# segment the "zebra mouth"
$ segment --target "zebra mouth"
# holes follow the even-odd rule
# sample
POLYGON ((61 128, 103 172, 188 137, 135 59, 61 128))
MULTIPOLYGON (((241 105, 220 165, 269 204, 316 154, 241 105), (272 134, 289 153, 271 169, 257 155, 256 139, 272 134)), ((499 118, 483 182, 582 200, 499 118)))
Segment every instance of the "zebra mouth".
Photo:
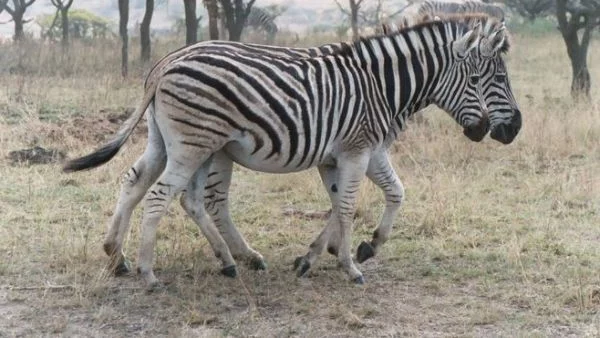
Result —
POLYGON ((485 136, 489 130, 490 125, 489 124, 489 120, 487 119, 481 119, 479 123, 478 124, 473 126, 465 127, 463 131, 463 134, 468 137, 471 141, 478 142, 482 141, 485 136))
POLYGON ((491 138, 500 142, 504 144, 509 144, 515 139, 521 128, 522 123, 521 118, 521 114, 519 110, 515 110, 514 114, 509 124, 503 123, 498 125, 494 128, 490 134, 491 138))

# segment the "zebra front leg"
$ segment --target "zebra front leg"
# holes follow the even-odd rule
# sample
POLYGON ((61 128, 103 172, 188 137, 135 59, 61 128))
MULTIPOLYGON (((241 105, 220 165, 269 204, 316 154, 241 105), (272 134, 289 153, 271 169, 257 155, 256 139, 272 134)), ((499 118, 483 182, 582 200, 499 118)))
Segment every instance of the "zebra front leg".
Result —
POLYGON ((162 139, 153 118, 148 117, 148 144, 144 153, 128 171, 123 178, 121 189, 120 196, 116 205, 114 215, 107 231, 103 246, 105 253, 110 257, 109 270, 117 276, 124 275, 130 271, 130 263, 125 257, 122 249, 124 240, 129 230, 131 215, 134 209, 144 196, 148 189, 155 181, 163 170, 166 162, 166 155, 162 139))
MULTIPOLYGON (((364 279, 362 273, 358 270, 353 261, 350 248, 351 244, 352 224, 355 211, 356 200, 361 181, 365 174, 369 161, 369 152, 364 152, 359 154, 345 153, 341 154, 337 159, 338 177, 338 207, 333 209, 332 213, 337 219, 339 225, 340 241, 339 251, 337 257, 341 266, 355 283, 360 284, 364 283, 364 279)), ((309 259, 314 256, 313 262, 309 261, 311 265, 318 255, 322 253, 328 239, 328 230, 326 229, 310 247, 309 251, 305 257, 309 259)))
POLYGON ((339 201, 338 186, 338 167, 322 165, 318 169, 322 182, 328 193, 332 206, 332 210, 329 216, 326 226, 317 237, 310 245, 310 251, 304 256, 297 257, 294 262, 294 269, 299 277, 304 275, 324 250, 327 247, 328 252, 336 256, 338 255, 339 238, 337 230, 339 226, 337 214, 333 210, 337 210, 339 201), (333 234, 337 239, 332 247, 330 240, 333 234))
POLYGON ((234 278, 237 274, 236 265, 229 248, 212 221, 207 212, 204 205, 204 191, 207 180, 208 171, 203 167, 198 169, 190 181, 185 192, 181 197, 181 205, 188 214, 195 222, 203 234, 207 239, 216 257, 220 259, 222 263, 222 268, 221 273, 226 276, 234 278))
POLYGON ((356 257, 358 262, 361 263, 374 256, 382 244, 388 240, 390 232, 393 226, 393 222, 396 214, 401 205, 404 195, 404 189, 402 184, 391 164, 387 150, 381 150, 371 158, 367 171, 367 177, 381 189, 385 195, 386 205, 379 225, 375 231, 371 242, 364 241, 358 246, 356 257))
POLYGON ((229 192, 232 174, 233 162, 223 151, 215 153, 209 172, 206 184, 204 199, 205 207, 221 235, 227 244, 234 258, 244 260, 252 269, 259 270, 265 270, 267 266, 262 255, 250 247, 250 246, 235 226, 231 218, 229 210, 229 192))

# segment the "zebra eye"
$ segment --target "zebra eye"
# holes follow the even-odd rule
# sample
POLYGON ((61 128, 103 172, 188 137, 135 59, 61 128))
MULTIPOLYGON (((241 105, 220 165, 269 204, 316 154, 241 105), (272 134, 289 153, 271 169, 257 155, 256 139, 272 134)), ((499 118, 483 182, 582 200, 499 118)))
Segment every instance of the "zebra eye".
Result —
POLYGON ((504 74, 499 74, 495 75, 495 81, 498 82, 504 82, 506 78, 506 75, 504 74))
POLYGON ((478 75, 471 75, 469 79, 470 84, 474 86, 478 84, 479 82, 480 76, 478 75))

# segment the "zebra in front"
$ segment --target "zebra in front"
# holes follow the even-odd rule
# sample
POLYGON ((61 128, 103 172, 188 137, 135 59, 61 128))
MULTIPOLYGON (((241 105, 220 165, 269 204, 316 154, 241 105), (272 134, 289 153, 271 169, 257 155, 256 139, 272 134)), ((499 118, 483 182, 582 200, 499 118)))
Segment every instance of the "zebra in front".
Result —
MULTIPOLYGON (((146 91, 143 101, 113 141, 92 154, 67 162, 65 171, 82 170, 104 164, 116 154, 147 110, 149 134, 147 150, 136 163, 134 177, 123 185, 113 225, 129 222, 130 211, 149 190, 145 201, 138 269, 150 287, 158 283, 152 269, 152 258, 157 225, 175 194, 185 189, 182 204, 206 235, 212 224, 203 202, 205 185, 214 154, 221 152, 236 162, 252 169, 269 172, 292 172, 318 166, 325 181, 336 182, 328 186, 333 205, 332 222, 339 224, 340 242, 338 257, 341 265, 353 281, 363 283, 363 277, 352 260, 350 252, 350 232, 357 190, 363 175, 376 179, 384 169, 391 168, 386 150, 404 126, 405 119, 416 111, 432 103, 447 111, 465 130, 466 135, 480 140, 488 131, 487 109, 478 87, 480 76, 474 52, 480 50, 498 51, 504 48, 504 30, 499 27, 480 40, 482 17, 470 17, 423 24, 391 35, 364 39, 330 55, 301 59, 282 58, 270 55, 218 52, 185 56, 165 66, 157 80, 146 91)), ((302 275, 308 270, 326 244, 318 237, 308 254, 297 263, 302 275)), ((234 263, 226 244, 218 237, 214 242, 209 239, 217 255, 225 262, 234 263)), ((118 263, 123 238, 116 238, 111 242, 105 242, 105 251, 118 263)), ((402 199, 402 190, 394 191, 397 201, 402 199)))
MULTIPOLYGON (((224 152, 218 152, 214 156, 206 186, 205 206, 217 228, 213 233, 220 232, 234 257, 250 263, 250 267, 256 269, 265 269, 266 265, 262 256, 250 246, 235 226, 229 211, 229 191, 233 169, 233 162, 224 152)), ((517 134, 520 123, 520 112, 512 94, 505 66, 500 53, 494 53, 482 49, 478 56, 481 76, 480 87, 488 110, 493 138, 504 143, 510 143, 517 134)), ((346 43, 331 44, 310 48, 289 48, 223 41, 207 41, 183 48, 167 56, 156 64, 150 73, 145 84, 147 89, 156 79, 163 67, 183 57, 205 53, 239 53, 251 55, 258 54, 268 54, 282 58, 298 58, 327 55, 348 47, 346 43)), ((394 201, 394 194, 390 194, 390 186, 394 186, 396 191, 401 191, 401 182, 392 169, 384 176, 385 180, 372 180, 384 192, 386 199, 386 209, 379 225, 370 242, 363 241, 359 247, 356 256, 359 264, 373 256, 386 239, 393 224, 394 216, 399 204, 394 201)), ((335 222, 330 221, 328 227, 323 230, 327 232, 327 251, 335 255, 339 250, 339 233, 336 229, 335 222)), ((436 12, 423 13, 423 20, 437 16, 440 20, 454 13, 436 12)), ((224 265, 223 274, 233 277, 237 274, 233 265, 224 265)), ((324 171, 320 171, 327 191, 332 183, 325 180, 324 171)), ((488 24, 483 29, 490 33, 495 27, 488 24)), ((122 228, 114 233, 121 234, 127 232, 127 228, 122 228)), ((118 271, 125 270, 126 263, 120 263, 118 271)), ((128 172, 127 176, 135 175, 133 169, 128 172)), ((109 237, 107 242, 114 242, 109 237)), ((504 42, 506 48, 509 42, 504 42)), ((123 238, 120 234, 116 238, 123 238)))

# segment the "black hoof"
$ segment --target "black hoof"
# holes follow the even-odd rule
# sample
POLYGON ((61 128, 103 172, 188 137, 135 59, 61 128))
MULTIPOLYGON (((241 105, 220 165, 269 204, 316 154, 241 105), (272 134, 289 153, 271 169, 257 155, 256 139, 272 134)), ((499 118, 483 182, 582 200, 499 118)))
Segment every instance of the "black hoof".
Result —
POLYGON ((265 261, 263 259, 253 258, 250 262, 250 268, 254 270, 265 270, 267 269, 267 265, 265 261))
POLYGON ((235 265, 231 265, 231 266, 226 267, 221 270, 221 274, 222 274, 227 277, 234 278, 237 276, 237 270, 235 265))
POLYGON ((328 246, 327 250, 329 254, 333 255, 337 257, 338 253, 338 249, 337 248, 332 246, 328 246))
POLYGON ((365 280, 363 276, 361 275, 357 277, 352 280, 354 284, 361 285, 365 284, 365 280))
POLYGON ((311 266, 304 256, 300 256, 302 257, 297 257, 294 262, 294 270, 298 270, 297 272, 297 276, 300 277, 304 276, 311 266))
POLYGON ((357 250, 357 254, 356 258, 358 262, 358 263, 362 263, 370 258, 375 256, 375 252, 373 247, 372 246, 372 245, 365 241, 363 241, 359 246, 357 250))
POLYGON ((301 256, 297 257, 294 261, 293 268, 293 270, 297 270, 301 263, 304 258, 303 256, 301 256))
POLYGON ((131 263, 129 260, 125 259, 119 263, 113 270, 113 274, 118 277, 123 276, 130 273, 131 271, 131 263))
POLYGON ((166 286, 162 283, 160 282, 156 282, 151 284, 146 288, 146 292, 150 293, 154 293, 159 292, 166 290, 166 286))

